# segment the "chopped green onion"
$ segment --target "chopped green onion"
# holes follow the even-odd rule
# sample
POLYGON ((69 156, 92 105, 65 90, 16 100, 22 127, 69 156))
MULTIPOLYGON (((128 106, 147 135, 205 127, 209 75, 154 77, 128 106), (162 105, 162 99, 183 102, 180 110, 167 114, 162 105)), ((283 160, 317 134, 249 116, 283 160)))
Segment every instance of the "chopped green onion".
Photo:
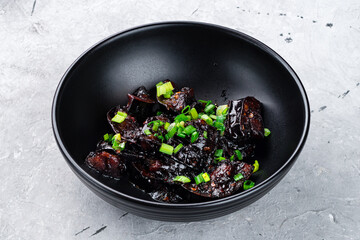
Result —
POLYGON ((213 102, 211 100, 205 101, 207 100, 198 100, 198 102, 207 104, 204 106, 207 106, 213 102))
POLYGON ((254 167, 253 173, 257 172, 259 168, 259 164, 257 160, 256 159, 253 165, 254 167))
POLYGON ((121 150, 121 146, 120 148, 119 143, 118 141, 113 141, 112 146, 113 149, 116 150, 121 150))
POLYGON ((227 159, 224 157, 217 157, 219 158, 215 158, 215 163, 225 160, 227 159))
POLYGON ((215 108, 216 106, 214 104, 210 104, 206 106, 204 110, 204 112, 208 114, 208 113, 212 112, 215 108))
POLYGON ((201 116, 201 120, 202 119, 209 125, 213 125, 213 121, 212 120, 208 115, 204 114, 201 116))
POLYGON ((264 128, 264 136, 267 137, 271 134, 271 132, 268 128, 264 128))
POLYGON ((156 84, 157 87, 163 85, 164 83, 162 81, 156 84))
POLYGON ((181 113, 186 114, 190 111, 190 107, 188 104, 181 112, 181 113))
POLYGON ((168 140, 174 136, 177 131, 177 127, 175 125, 165 136, 166 140, 168 140))
POLYGON ((118 115, 122 116, 126 118, 127 117, 127 113, 119 111, 118 110, 117 115, 118 115))
POLYGON ((149 129, 145 129, 144 132, 145 134, 149 136, 150 135, 152 134, 149 129))
POLYGON ((229 105, 222 105, 218 106, 218 107, 216 111, 216 115, 219 116, 223 115, 224 110, 229 107, 227 106, 229 105))
POLYGON ((215 127, 219 130, 221 131, 225 131, 225 127, 223 123, 219 122, 216 122, 212 125, 215 127))
POLYGON ((187 115, 183 114, 180 114, 176 116, 174 120, 176 121, 174 122, 178 122, 191 120, 191 116, 190 119, 189 119, 187 115))
POLYGON ((243 174, 241 173, 239 173, 235 175, 234 178, 235 181, 238 181, 244 178, 243 174))
POLYGON ((231 161, 234 161, 235 155, 232 155, 230 158, 231 161))
POLYGON ((204 130, 203 135, 206 140, 208 138, 208 134, 207 131, 205 131, 204 130))
POLYGON ((190 135, 197 130, 196 129, 194 126, 190 125, 188 125, 188 126, 184 128, 183 132, 188 135, 190 135))
POLYGON ((192 133, 191 136, 191 143, 193 143, 198 139, 199 135, 200 134, 196 131, 192 133))
POLYGON ((111 120, 112 122, 121 123, 126 119, 126 117, 118 114, 116 114, 111 120))
POLYGON ((198 175, 194 178, 197 185, 198 185, 203 182, 204 182, 204 180, 202 176, 203 173, 202 173, 198 175))
POLYGON ((225 115, 221 115, 216 117, 216 122, 223 123, 226 118, 226 116, 225 115))
POLYGON ((167 92, 162 96, 165 98, 169 98, 173 95, 173 91, 169 91, 167 92))
POLYGON ((162 114, 162 112, 161 111, 157 111, 156 115, 158 116, 162 114))
POLYGON ((121 137, 120 133, 118 133, 114 135, 113 140, 120 142, 121 141, 121 137))
POLYGON ((225 108, 222 113, 222 115, 227 115, 229 108, 225 108))
POLYGON ((250 189, 250 188, 254 187, 255 183, 254 182, 250 180, 246 180, 243 185, 243 189, 246 190, 250 189))
POLYGON ((186 135, 183 133, 177 133, 177 137, 178 136, 182 138, 186 138, 186 135))
POLYGON ((178 126, 177 127, 185 128, 184 127, 185 123, 186 122, 182 121, 176 125, 178 126))
POLYGON ((242 160, 243 158, 242 153, 238 150, 236 150, 234 151, 238 159, 238 160, 242 160))
POLYGON ((168 123, 167 121, 164 126, 164 129, 167 130, 170 125, 169 121, 168 123))
POLYGON ((177 176, 172 180, 175 181, 181 182, 184 183, 188 183, 192 181, 188 178, 184 176, 177 176))
POLYGON ((215 120, 217 119, 217 116, 213 114, 211 114, 210 117, 215 120))
POLYGON ((221 157, 223 154, 223 149, 217 149, 215 152, 214 156, 217 157, 221 157))
POLYGON ((183 147, 183 144, 179 143, 181 144, 177 145, 174 151, 174 155, 175 154, 183 147))
POLYGON ((110 137, 108 133, 106 133, 103 137, 104 141, 109 141, 110 137))
POLYGON ((157 131, 159 126, 159 122, 154 122, 153 125, 152 131, 153 129, 153 131, 157 131))
POLYGON ((208 173, 204 173, 200 175, 203 177, 204 181, 205 182, 206 182, 210 181, 210 177, 208 173))
POLYGON ((120 149, 123 150, 125 149, 125 146, 126 142, 123 142, 119 144, 120 149))
POLYGON ((199 116, 197 110, 194 108, 192 108, 189 113, 190 113, 190 114, 193 120, 194 119, 195 120, 196 118, 197 120, 199 116))
POLYGON ((168 131, 168 132, 172 130, 172 128, 174 128, 176 124, 177 123, 171 123, 166 130, 168 131))
POLYGON ((170 155, 174 154, 173 153, 174 148, 170 145, 163 143, 162 144, 159 150, 160 152, 170 155))
POLYGON ((164 141, 164 137, 161 135, 156 136, 159 137, 157 138, 163 142, 164 141))

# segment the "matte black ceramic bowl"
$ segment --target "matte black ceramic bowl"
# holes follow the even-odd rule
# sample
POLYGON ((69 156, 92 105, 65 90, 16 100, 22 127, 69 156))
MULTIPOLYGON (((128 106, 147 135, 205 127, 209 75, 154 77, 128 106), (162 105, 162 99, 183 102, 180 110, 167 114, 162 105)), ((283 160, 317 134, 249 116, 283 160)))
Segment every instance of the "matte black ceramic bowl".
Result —
POLYGON ((167 221, 195 221, 213 218, 234 212, 257 200, 273 188, 291 168, 303 147, 308 133, 310 117, 308 100, 304 89, 298 77, 288 64, 275 52, 259 41, 242 33, 224 27, 201 23, 187 22, 168 22, 147 25, 131 29, 112 36, 95 45, 87 51, 72 64, 61 80, 54 97, 52 112, 52 121, 55 137, 61 151, 70 167, 83 183, 101 198, 119 208, 142 217, 167 221), (158 82, 169 78, 179 86, 188 86, 194 88, 197 99, 213 99, 222 104, 228 99, 236 99, 250 95, 254 96, 263 103, 265 126, 271 129, 272 133, 265 143, 257 149, 261 170, 254 175, 256 186, 249 190, 224 198, 201 203, 173 204, 155 202, 147 195, 131 186, 127 181, 119 182, 93 174, 82 163, 89 152, 95 149, 96 144, 109 129, 105 113, 113 106, 127 103, 127 95, 141 85, 151 89, 158 82))

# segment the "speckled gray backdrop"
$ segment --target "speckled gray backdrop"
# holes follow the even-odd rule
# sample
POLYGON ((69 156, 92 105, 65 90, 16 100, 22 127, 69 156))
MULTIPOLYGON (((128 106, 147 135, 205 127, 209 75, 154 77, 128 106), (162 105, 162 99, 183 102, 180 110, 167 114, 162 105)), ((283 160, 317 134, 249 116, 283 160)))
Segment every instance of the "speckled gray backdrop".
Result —
POLYGON ((129 1, 111 0, 96 1, 74 0, 63 1, 55 0, 0 0, 0 7, 0 228, 0 239, 208 239, 360 239, 360 127, 360 0, 337 1, 331 0, 282 1, 276 0, 260 1, 248 0, 244 1, 222 0, 185 1, 163 0, 129 1), (84 51, 95 43, 111 34, 142 24, 167 20, 186 20, 203 21, 222 25, 239 30, 261 40, 283 56, 292 66, 301 78, 309 96, 312 112, 311 128, 307 143, 296 164, 280 184, 263 198, 245 209, 218 219, 194 223, 170 223, 147 220, 121 211, 102 201, 86 188, 74 175, 64 161, 56 145, 51 128, 50 113, 53 94, 62 75, 70 64, 84 51))

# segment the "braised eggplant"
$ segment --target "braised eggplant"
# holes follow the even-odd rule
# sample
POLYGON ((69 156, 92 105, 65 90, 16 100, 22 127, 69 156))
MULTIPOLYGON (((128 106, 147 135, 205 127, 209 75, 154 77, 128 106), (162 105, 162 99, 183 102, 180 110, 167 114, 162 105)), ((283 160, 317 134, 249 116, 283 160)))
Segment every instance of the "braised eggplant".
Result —
POLYGON ((253 183, 250 179, 254 171, 258 169, 258 160, 254 166, 256 144, 264 138, 264 127, 260 101, 253 97, 246 97, 241 99, 228 101, 228 105, 218 105, 210 101, 196 100, 193 89, 188 87, 177 89, 174 83, 168 80, 156 84, 156 96, 152 96, 145 87, 141 86, 133 93, 128 95, 128 102, 126 106, 118 106, 111 108, 107 114, 107 119, 114 132, 105 134, 103 139, 98 143, 96 151, 89 154, 85 161, 86 165, 104 175, 117 179, 127 176, 128 180, 135 186, 150 195, 154 200, 173 203, 195 201, 205 201, 216 198, 226 197, 247 188, 243 182, 247 181, 253 183))

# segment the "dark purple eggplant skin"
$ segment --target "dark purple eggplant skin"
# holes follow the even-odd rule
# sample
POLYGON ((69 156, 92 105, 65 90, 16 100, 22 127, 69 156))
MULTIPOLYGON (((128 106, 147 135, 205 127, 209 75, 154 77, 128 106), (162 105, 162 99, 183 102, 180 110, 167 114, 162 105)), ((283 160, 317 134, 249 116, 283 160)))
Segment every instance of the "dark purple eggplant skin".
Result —
POLYGON ((100 151, 92 152, 86 157, 86 163, 90 168, 94 169, 104 175, 106 175, 114 178, 118 178, 122 176, 125 172, 126 171, 126 167, 125 160, 117 154, 104 150, 100 151))
POLYGON ((253 170, 253 166, 242 161, 234 161, 224 160, 219 163, 213 170, 210 174, 210 181, 205 183, 205 182, 198 185, 195 183, 183 184, 184 188, 193 193, 204 197, 213 198, 220 198, 228 196, 238 191, 243 185, 244 181, 248 179, 251 175, 253 170), (245 177, 238 181, 234 181, 234 176, 239 173, 240 173, 245 177))
POLYGON ((133 94, 128 94, 128 103, 126 107, 126 111, 137 119, 138 122, 142 123, 146 118, 148 116, 151 114, 153 106, 156 102, 156 101, 152 99, 150 95, 144 86, 140 86, 133 94))
MULTIPOLYGON (((188 87, 184 87, 179 90, 180 91, 173 90, 174 94, 169 98, 167 99, 162 96, 158 97, 157 96, 157 101, 162 105, 166 107, 167 110, 170 110, 176 113, 181 113, 182 110, 188 105, 193 105, 196 101, 193 89, 188 87)), ((164 83, 168 82, 172 83, 173 87, 175 87, 175 85, 169 80, 165 80, 164 83)))
POLYGON ((237 100, 233 100, 229 101, 229 109, 227 117, 225 121, 225 128, 226 126, 225 134, 228 138, 238 143, 242 143, 260 140, 264 138, 264 131, 263 120, 261 114, 261 104, 256 98, 252 97, 248 97, 237 100))

